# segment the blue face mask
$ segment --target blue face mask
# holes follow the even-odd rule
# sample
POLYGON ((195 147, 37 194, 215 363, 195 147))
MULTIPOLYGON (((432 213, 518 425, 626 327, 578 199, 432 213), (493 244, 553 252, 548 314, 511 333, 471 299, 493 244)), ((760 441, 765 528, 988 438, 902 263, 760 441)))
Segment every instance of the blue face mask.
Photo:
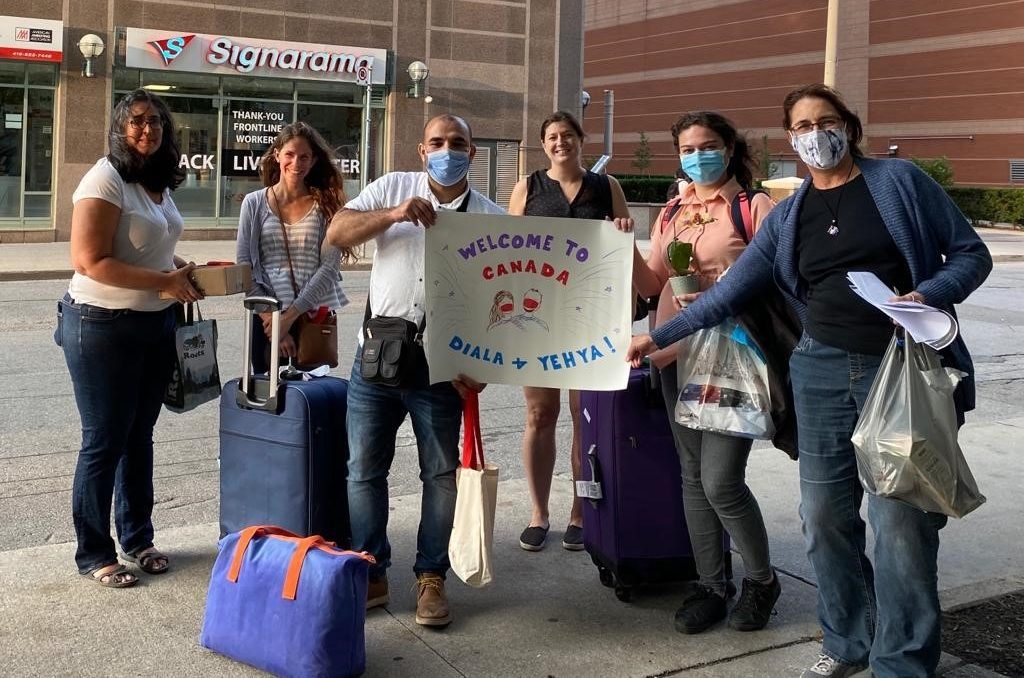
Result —
POLYGON ((713 184, 719 180, 726 170, 725 153, 724 149, 715 150, 697 151, 686 154, 680 155, 680 162, 682 170, 697 184, 713 184))
POLYGON ((426 170, 429 176, 439 184, 446 187, 455 185, 468 174, 470 163, 470 152, 447 149, 441 149, 426 154, 426 170))

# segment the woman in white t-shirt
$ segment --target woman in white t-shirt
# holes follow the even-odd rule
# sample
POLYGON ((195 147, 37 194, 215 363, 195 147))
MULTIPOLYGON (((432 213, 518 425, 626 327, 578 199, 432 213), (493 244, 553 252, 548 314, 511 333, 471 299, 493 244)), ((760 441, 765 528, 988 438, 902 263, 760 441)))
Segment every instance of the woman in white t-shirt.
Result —
POLYGON ((71 258, 75 271, 67 293, 58 306, 58 326, 54 338, 64 351, 82 423, 82 441, 73 486, 73 516, 77 539, 76 561, 80 574, 103 586, 121 588, 134 585, 138 578, 119 563, 109 526, 112 499, 116 492, 115 523, 123 557, 151 575, 167 572, 169 559, 153 547, 153 431, 172 369, 177 302, 192 302, 202 297, 189 280, 193 266, 173 255, 184 222, 170 195, 185 177, 178 167, 180 151, 173 134, 173 121, 163 100, 141 88, 121 98, 113 112, 108 136, 109 152, 86 173, 72 197, 71 258), (161 299, 160 292, 167 292, 174 299, 161 299))
MULTIPOLYGON (((346 203, 341 174, 333 151, 313 127, 302 121, 285 126, 260 161, 260 175, 265 187, 247 194, 242 203, 237 240, 237 262, 251 264, 254 284, 250 293, 274 297, 282 303, 279 355, 289 358, 297 357, 295 337, 296 321, 302 313, 315 314, 322 306, 332 312, 349 303, 341 288, 340 263, 351 256, 351 251, 331 246, 324 238, 332 216, 346 203)), ((254 325, 252 339, 252 360, 255 374, 268 371, 270 325, 271 313, 262 313, 262 326, 254 325)))

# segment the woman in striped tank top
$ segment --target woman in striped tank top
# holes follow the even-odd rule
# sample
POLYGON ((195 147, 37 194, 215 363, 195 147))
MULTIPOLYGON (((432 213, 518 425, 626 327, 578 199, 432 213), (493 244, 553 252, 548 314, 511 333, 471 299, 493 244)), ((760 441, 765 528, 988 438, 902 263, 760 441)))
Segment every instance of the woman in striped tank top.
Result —
MULTIPOLYGON (((340 172, 333 151, 313 127, 302 121, 284 127, 260 161, 260 175, 265 187, 246 195, 242 204, 237 241, 237 262, 252 265, 253 287, 248 293, 275 297, 282 302, 280 355, 286 358, 297 357, 296 343, 292 331, 301 313, 314 313, 321 307, 336 310, 349 303, 341 288, 340 264, 351 257, 352 251, 329 246, 324 237, 330 220, 346 201, 340 172)), ((262 325, 254 324, 252 343, 254 372, 261 373, 269 369, 270 312, 261 313, 262 325)))

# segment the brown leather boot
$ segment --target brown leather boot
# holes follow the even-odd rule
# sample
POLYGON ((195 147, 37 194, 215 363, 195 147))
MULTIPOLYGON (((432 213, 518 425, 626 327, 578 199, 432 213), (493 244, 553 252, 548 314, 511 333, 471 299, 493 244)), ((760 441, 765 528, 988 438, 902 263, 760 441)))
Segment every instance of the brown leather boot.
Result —
POLYGON ((444 587, 444 578, 435 573, 422 573, 417 576, 417 586, 418 590, 415 622, 420 625, 442 627, 450 624, 450 613, 444 587))
POLYGON ((368 583, 366 609, 368 610, 376 607, 388 605, 389 601, 389 588, 387 576, 385 575, 376 578, 371 578, 368 583))

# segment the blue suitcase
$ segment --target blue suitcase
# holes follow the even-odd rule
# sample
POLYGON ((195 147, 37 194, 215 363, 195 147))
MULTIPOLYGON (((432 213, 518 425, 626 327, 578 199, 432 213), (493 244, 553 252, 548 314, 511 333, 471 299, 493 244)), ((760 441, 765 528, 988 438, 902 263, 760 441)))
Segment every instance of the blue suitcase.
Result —
MULTIPOLYGON (((680 464, 655 369, 654 375, 646 368, 631 370, 626 390, 617 391, 581 391, 583 470, 576 494, 584 498, 584 544, 598 570, 601 583, 613 589, 619 599, 628 603, 636 586, 697 579, 697 574, 683 509, 680 464)), ((731 578, 732 568, 729 537, 724 535, 726 573, 731 578)))
POLYGON ((280 304, 272 298, 250 297, 245 299, 246 315, 243 355, 243 377, 226 383, 220 402, 220 531, 222 536, 252 525, 276 525, 302 536, 318 534, 343 546, 348 543, 349 531, 346 490, 347 436, 345 427, 347 392, 347 380, 331 377, 316 378, 310 381, 288 381, 278 379, 279 365, 277 355, 272 356, 269 377, 250 375, 252 310, 260 303, 276 307, 273 345, 276 345, 280 304))

